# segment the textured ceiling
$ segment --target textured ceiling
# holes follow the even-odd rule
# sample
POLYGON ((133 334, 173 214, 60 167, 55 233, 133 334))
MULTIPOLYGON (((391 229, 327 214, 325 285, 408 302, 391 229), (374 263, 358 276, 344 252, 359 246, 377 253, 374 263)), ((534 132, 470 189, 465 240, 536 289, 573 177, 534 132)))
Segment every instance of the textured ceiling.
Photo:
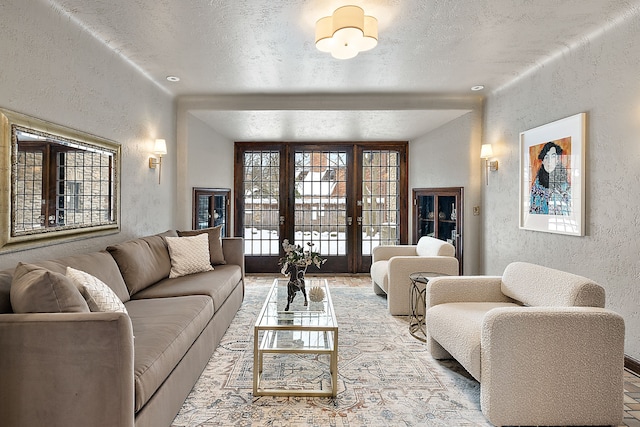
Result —
POLYGON ((293 141, 350 141, 354 140, 381 141, 412 140, 424 134, 424 129, 434 129, 467 112, 466 110, 438 110, 424 111, 420 110, 336 111, 314 111, 306 110, 290 111, 213 111, 201 110, 193 113, 198 119, 210 124, 222 135, 233 140, 238 140, 238 130, 242 128, 241 141, 276 141, 280 140, 293 141))
MULTIPOLYGON (((175 96, 251 95, 255 96, 321 94, 328 97, 335 94, 379 94, 400 99, 408 93, 476 99, 479 94, 469 91, 472 85, 485 84, 485 94, 505 86, 530 69, 638 13, 640 0, 345 0, 199 0, 181 1, 157 0, 49 0, 51 6, 71 16, 72 20, 133 63, 158 85, 175 96), (315 21, 343 4, 356 4, 379 20, 379 43, 376 48, 349 60, 338 60, 316 50, 313 42, 315 21), (165 80, 168 75, 180 76, 181 81, 174 84, 165 80)), ((249 104, 240 108, 220 106, 195 114, 230 139, 241 140, 285 139, 312 140, 347 140, 352 139, 397 140, 414 138, 469 110, 463 108, 441 109, 428 101, 423 108, 414 106, 404 115, 402 107, 373 109, 366 105, 342 109, 338 106, 300 110, 252 109, 249 104)))

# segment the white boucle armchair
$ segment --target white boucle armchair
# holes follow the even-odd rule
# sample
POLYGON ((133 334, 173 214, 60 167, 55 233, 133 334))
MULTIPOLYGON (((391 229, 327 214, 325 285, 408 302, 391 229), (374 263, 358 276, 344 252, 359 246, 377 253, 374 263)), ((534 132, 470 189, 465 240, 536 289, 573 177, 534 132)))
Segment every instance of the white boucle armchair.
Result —
POLYGON ((458 275, 459 269, 458 261, 455 257, 455 250, 454 246, 444 241, 423 235, 416 245, 383 245, 375 247, 372 252, 372 264, 370 270, 374 292, 380 295, 387 294, 387 303, 390 314, 395 315, 410 315, 410 274, 416 272, 429 272, 447 275, 458 275))
POLYGON ((516 262, 508 265, 502 276, 435 277, 427 284, 426 305, 427 346, 435 359, 455 358, 481 385, 481 410, 492 424, 499 426, 510 425, 618 425, 622 423, 623 409, 624 323, 622 316, 604 308, 605 294, 602 287, 587 278, 534 264, 516 262))

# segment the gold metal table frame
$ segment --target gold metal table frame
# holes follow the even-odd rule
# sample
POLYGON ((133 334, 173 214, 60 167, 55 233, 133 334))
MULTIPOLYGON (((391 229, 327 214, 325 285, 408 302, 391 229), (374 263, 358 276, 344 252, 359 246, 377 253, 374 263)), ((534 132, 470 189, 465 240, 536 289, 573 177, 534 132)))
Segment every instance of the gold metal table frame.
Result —
POLYGON ((421 341, 426 342, 426 326, 425 321, 426 299, 426 287, 430 279, 434 277, 442 276, 445 274, 430 272, 416 272, 409 275, 411 281, 410 290, 410 306, 409 327, 409 331, 411 335, 421 341))
POLYGON ((287 296, 287 278, 274 280, 262 309, 257 318, 254 329, 253 396, 269 395, 280 396, 324 396, 335 397, 337 392, 338 326, 326 278, 307 278, 305 286, 307 294, 312 287, 319 286, 324 290, 325 296, 322 302, 309 301, 307 306, 303 305, 304 297, 298 292, 289 311, 285 311, 287 296), (329 354, 331 386, 328 390, 314 389, 264 388, 262 384, 264 355, 273 353, 290 354, 329 354))

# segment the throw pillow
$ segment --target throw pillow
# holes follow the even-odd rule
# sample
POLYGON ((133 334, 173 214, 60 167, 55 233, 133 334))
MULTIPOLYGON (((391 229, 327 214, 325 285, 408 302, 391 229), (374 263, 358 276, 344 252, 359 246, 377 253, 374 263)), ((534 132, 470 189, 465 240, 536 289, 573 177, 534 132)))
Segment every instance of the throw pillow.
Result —
POLYGON ((207 233, 209 237, 209 243, 210 261, 212 265, 219 265, 226 264, 222 247, 221 232, 222 226, 213 227, 204 229, 188 231, 178 231, 178 236, 193 236, 205 233, 207 233))
POLYGON ((99 279, 83 271, 67 267, 67 276, 81 289, 90 311, 95 312, 120 312, 128 314, 126 308, 115 292, 99 279))
POLYGON ((48 313, 71 312, 90 312, 89 308, 78 287, 69 279, 62 274, 54 272, 32 264, 19 263, 15 270, 11 285, 10 294, 11 303, 14 313, 48 313))
POLYGON ((209 239, 207 234, 199 234, 199 235, 187 237, 166 237, 171 261, 171 269, 169 277, 173 278, 205 271, 210 271, 214 269, 210 262, 209 239))
POLYGON ((142 290, 168 277, 171 267, 170 259, 166 242, 164 236, 177 236, 176 231, 168 230, 167 232, 151 236, 133 239, 116 245, 111 245, 106 248, 115 260, 131 296, 142 290))

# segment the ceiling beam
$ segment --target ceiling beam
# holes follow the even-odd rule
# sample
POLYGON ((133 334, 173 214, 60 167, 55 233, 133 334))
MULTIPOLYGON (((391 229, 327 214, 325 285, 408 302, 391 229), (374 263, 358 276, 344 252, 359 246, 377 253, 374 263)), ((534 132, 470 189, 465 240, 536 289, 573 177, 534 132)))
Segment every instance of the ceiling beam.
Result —
POLYGON ((177 98, 178 111, 208 110, 219 111, 257 111, 292 110, 359 111, 432 110, 470 110, 481 108, 483 100, 482 96, 431 94, 396 93, 392 94, 272 94, 204 95, 182 96, 177 98))

